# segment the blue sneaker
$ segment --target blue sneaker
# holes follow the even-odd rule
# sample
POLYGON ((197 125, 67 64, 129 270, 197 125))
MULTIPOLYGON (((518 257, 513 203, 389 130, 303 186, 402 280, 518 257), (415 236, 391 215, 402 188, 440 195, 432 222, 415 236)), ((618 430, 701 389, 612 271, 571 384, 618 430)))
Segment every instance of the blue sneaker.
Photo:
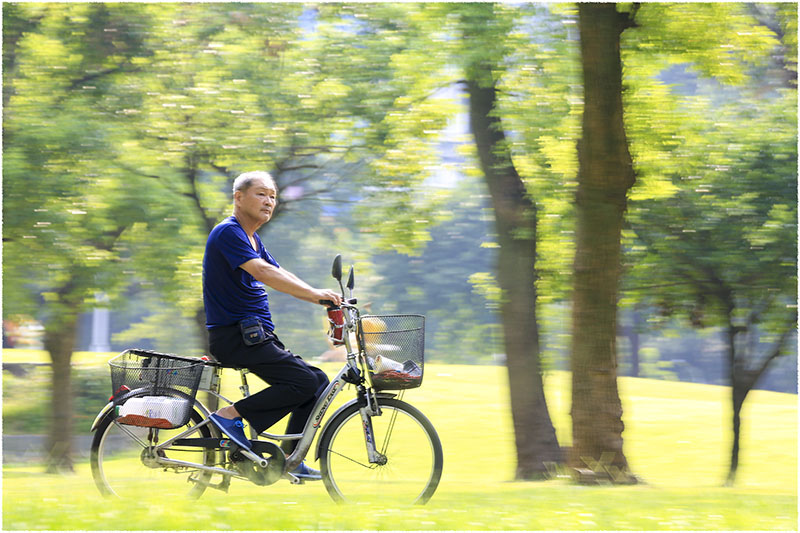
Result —
POLYGON ((210 420, 224 433, 239 446, 248 450, 252 450, 251 445, 244 432, 244 424, 241 417, 238 417, 234 419, 227 419, 214 413, 210 416, 210 420))
POLYGON ((312 481, 321 480, 321 472, 312 468, 307 466, 303 461, 290 473, 300 479, 312 481))

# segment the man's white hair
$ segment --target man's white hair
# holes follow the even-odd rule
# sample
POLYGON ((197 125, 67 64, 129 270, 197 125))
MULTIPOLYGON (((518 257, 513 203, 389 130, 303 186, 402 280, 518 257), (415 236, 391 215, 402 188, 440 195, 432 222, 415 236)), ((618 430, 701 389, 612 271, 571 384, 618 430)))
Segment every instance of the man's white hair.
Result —
POLYGON ((277 188, 274 178, 266 171, 249 171, 238 176, 233 183, 233 193, 240 191, 244 192, 248 190, 255 180, 260 179, 272 184, 273 188, 277 188))

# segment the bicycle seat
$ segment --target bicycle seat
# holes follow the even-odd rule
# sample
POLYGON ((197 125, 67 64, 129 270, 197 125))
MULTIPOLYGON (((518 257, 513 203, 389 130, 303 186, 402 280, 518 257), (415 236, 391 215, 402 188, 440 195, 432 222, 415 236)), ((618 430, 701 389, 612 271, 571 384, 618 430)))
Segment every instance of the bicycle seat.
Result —
POLYGON ((231 369, 239 371, 247 369, 244 367, 235 365, 225 364, 221 362, 209 354, 205 356, 207 359, 207 364, 210 364, 214 366, 218 366, 222 368, 231 369))

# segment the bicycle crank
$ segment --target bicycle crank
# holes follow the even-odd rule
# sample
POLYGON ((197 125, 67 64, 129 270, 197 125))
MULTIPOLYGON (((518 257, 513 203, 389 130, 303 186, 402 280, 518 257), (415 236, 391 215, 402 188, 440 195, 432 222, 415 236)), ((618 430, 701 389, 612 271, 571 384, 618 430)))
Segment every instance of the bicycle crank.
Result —
POLYGON ((252 482, 257 485, 262 486, 273 484, 281 478, 285 467, 286 459, 282 450, 274 443, 263 441, 252 441, 252 452, 256 455, 267 460, 267 466, 263 468, 245 456, 240 448, 234 444, 229 452, 229 458, 234 465, 237 471, 244 475, 252 482))

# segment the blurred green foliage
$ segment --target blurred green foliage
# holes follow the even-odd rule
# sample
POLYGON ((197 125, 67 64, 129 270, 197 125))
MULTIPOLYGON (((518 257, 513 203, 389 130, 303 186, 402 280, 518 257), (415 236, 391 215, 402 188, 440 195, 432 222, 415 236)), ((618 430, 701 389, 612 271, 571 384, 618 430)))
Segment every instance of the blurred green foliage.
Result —
MULTIPOLYGON (((51 372, 49 366, 34 366, 24 365, 26 370, 24 375, 15 375, 9 372, 3 372, 3 429, 6 434, 45 434, 52 417, 49 407, 51 372)), ((80 434, 86 434, 100 409, 104 406, 111 393, 108 367, 104 365, 81 365, 73 368, 74 404, 74 422, 80 434)))
MULTIPOLYGON (((166 350, 198 353, 204 349, 200 267, 207 231, 230 210, 230 181, 241 171, 264 167, 275 175, 281 189, 281 210, 264 231, 265 240, 283 265, 315 284, 328 284, 329 259, 338 251, 357 266, 359 295, 377 312, 420 312, 428 315, 431 356, 444 361, 492 362, 498 349, 492 215, 468 132, 441 134, 465 110, 460 89, 464 66, 502 56, 502 68, 492 73, 498 82, 499 107, 514 160, 538 209, 539 303, 550 364, 563 357, 573 249, 572 209, 582 96, 574 5, 502 4, 495 6, 496 24, 483 28, 481 42, 465 42, 457 27, 460 17, 480 25, 470 4, 380 4, 4 3, 3 316, 32 315, 49 327, 95 306, 98 292, 111 297, 111 307, 136 324, 118 342, 146 341, 166 350)), ((704 325, 714 325, 712 303, 702 286, 687 285, 681 257, 701 258, 704 267, 719 267, 740 293, 742 315, 759 308, 758 294, 776 295, 775 302, 791 306, 796 294, 796 6, 791 4, 641 4, 633 28, 623 33, 626 126, 637 175, 630 203, 623 305, 655 305, 681 316, 705 315, 704 325)), ((308 308, 276 295, 281 329, 298 352, 313 356, 327 349, 308 308)), ((780 322, 780 307, 763 315, 761 328, 772 333, 780 322)), ((664 322, 651 313, 653 331, 664 322)))

